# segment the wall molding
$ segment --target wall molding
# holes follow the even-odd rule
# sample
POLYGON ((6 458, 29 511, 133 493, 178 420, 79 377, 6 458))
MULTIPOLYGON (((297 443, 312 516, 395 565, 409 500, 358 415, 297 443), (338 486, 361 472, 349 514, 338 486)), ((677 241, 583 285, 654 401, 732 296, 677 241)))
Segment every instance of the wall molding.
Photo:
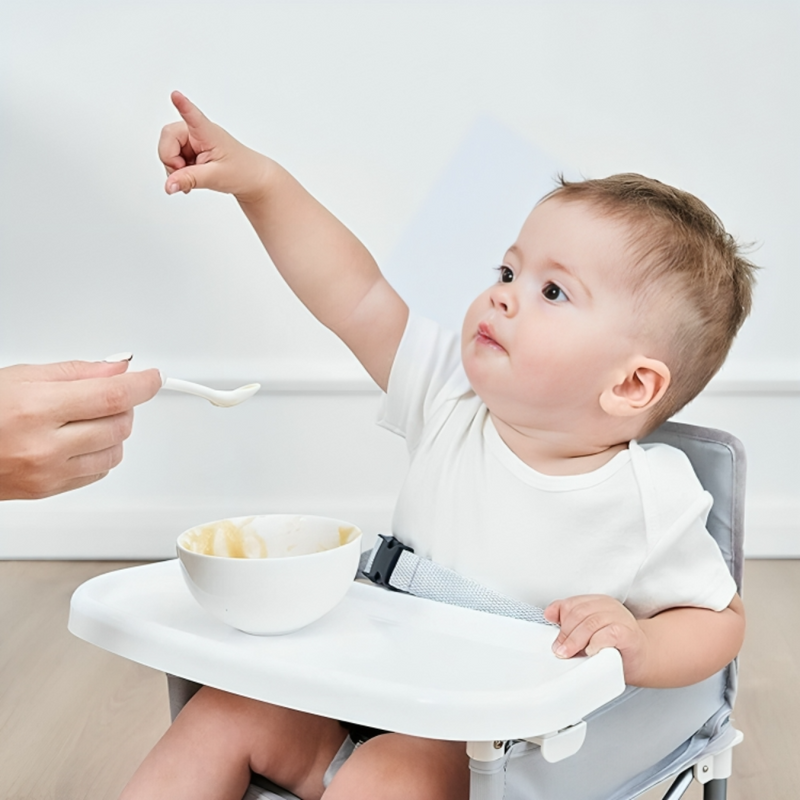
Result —
POLYGON ((219 388, 233 388, 250 383, 261 383, 261 393, 274 394, 379 394, 380 390, 360 364, 353 358, 347 361, 339 360, 322 361, 311 359, 279 360, 243 360, 219 362, 209 361, 170 362, 160 363, 159 367, 163 374, 219 388))
MULTIPOLYGON (((252 513, 301 513, 331 516, 354 522, 363 529, 366 543, 371 543, 378 533, 390 530, 393 507, 393 498, 357 497, 333 501, 325 498, 309 496, 288 501, 260 500, 205 504, 187 498, 168 507, 139 498, 134 505, 127 501, 95 507, 50 508, 32 503, 5 503, 0 510, 0 559, 62 560, 155 560, 174 557, 176 535, 188 528, 207 521, 252 513)), ((793 503, 776 505, 753 503, 746 513, 746 556, 750 558, 800 558, 800 500, 793 503)))
POLYGON ((259 500, 204 504, 187 498, 168 507, 140 498, 134 506, 128 501, 96 507, 49 508, 30 503, 7 503, 0 510, 0 559, 15 560, 157 560, 175 557, 175 542, 181 532, 202 523, 233 516, 246 516, 250 514, 299 513, 333 517, 353 522, 362 529, 366 543, 371 544, 379 532, 390 531, 393 507, 390 499, 360 498, 333 502, 310 497, 283 502, 259 500))
POLYGON ((777 396, 792 395, 800 395, 800 380, 759 378, 747 379, 731 379, 721 378, 712 380, 704 390, 702 394, 720 396, 765 395, 777 396))
POLYGON ((800 558, 800 496, 779 496, 769 497, 750 496, 745 502, 745 555, 751 558, 800 558))
MULTIPOLYGON (((178 375, 184 379, 221 388, 230 388, 253 382, 261 383, 261 393, 275 394, 377 394, 381 391, 357 362, 323 362, 308 360, 289 362, 239 362, 227 363, 199 362, 176 365, 171 369, 162 368, 165 374, 178 375)), ((759 369, 751 378, 743 374, 744 370, 740 368, 717 376, 709 382, 701 395, 732 396, 768 395, 773 396, 800 395, 800 376, 796 376, 796 370, 789 370, 788 374, 778 369, 770 370, 759 369)))

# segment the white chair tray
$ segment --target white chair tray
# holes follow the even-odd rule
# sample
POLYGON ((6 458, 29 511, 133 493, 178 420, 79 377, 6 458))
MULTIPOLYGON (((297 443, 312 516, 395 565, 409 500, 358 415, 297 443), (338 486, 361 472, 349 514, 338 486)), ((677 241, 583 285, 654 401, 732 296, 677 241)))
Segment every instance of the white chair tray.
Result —
POLYGON ((450 606, 354 582, 343 601, 323 618, 300 631, 280 636, 255 636, 242 633, 212 618, 196 603, 185 585, 177 559, 106 573, 83 584, 73 594, 68 628, 74 635, 125 658, 190 680, 282 706, 383 729, 425 737, 476 742, 530 738, 554 732, 573 724, 624 691, 621 657, 617 651, 609 648, 590 658, 557 659, 550 649, 557 632, 554 628, 450 606))

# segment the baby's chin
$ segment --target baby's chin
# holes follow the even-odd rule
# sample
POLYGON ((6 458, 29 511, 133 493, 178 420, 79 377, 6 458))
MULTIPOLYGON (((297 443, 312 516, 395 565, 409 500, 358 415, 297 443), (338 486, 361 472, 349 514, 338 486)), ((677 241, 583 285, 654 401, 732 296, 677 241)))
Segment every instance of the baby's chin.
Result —
POLYGON ((469 351, 476 345, 469 340, 462 339, 461 348, 461 360, 462 366, 473 389, 480 396, 479 388, 481 384, 481 372, 475 361, 474 355, 469 351))

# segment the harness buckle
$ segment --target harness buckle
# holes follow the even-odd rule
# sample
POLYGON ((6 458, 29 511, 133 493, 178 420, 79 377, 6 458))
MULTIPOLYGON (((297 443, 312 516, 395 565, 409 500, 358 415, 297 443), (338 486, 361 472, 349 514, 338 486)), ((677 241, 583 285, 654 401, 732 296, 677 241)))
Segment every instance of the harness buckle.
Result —
POLYGON ((379 540, 376 544, 369 565, 363 572, 364 577, 368 578, 371 582, 394 591, 401 591, 390 585, 389 581, 401 555, 405 551, 414 552, 413 548, 404 544, 392 535, 379 534, 379 540))

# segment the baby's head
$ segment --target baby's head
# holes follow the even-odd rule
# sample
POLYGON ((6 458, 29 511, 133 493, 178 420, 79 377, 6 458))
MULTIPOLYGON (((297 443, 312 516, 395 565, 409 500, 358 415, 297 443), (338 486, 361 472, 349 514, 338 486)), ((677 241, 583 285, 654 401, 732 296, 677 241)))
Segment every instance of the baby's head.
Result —
POLYGON ((467 313, 462 340, 464 363, 473 385, 492 411, 513 424, 549 427, 594 436, 605 426, 611 436, 641 437, 678 411, 702 390, 724 361, 733 340, 750 309, 755 267, 748 261, 712 211, 696 197, 641 175, 625 174, 575 183, 564 181, 535 207, 499 270, 499 282, 477 298, 467 313))

